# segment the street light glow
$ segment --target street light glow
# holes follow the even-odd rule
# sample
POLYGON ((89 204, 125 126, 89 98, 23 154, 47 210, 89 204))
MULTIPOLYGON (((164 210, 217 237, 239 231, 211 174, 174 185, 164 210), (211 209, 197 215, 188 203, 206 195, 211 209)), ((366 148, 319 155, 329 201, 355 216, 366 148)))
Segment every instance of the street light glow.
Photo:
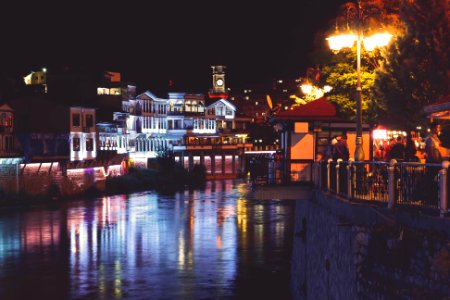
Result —
POLYGON ((307 83, 300 85, 303 94, 308 95, 311 93, 313 86, 311 84, 307 83))
POLYGON ((339 51, 343 48, 347 47, 351 48, 353 44, 356 39, 356 35, 350 33, 350 34, 335 35, 325 39, 328 40, 330 49, 334 51, 339 51))
MULTIPOLYGON (((325 39, 328 40, 330 49, 334 51, 339 51, 344 48, 351 48, 357 39, 357 35, 351 33, 352 34, 335 35, 325 39)), ((364 48, 368 51, 373 51, 377 47, 383 47, 389 44, 392 35, 388 33, 378 33, 373 35, 363 38, 363 42, 364 48)))
POLYGON ((345 47, 351 48, 356 40, 357 64, 357 73, 356 96, 356 127, 355 148, 354 161, 364 161, 364 151, 362 146, 363 142, 362 131, 362 115, 361 100, 362 96, 361 75, 361 49, 362 43, 367 51, 371 51, 376 47, 386 46, 389 42, 392 36, 390 33, 380 33, 372 35, 373 36, 364 37, 362 27, 362 15, 361 13, 362 9, 360 0, 357 0, 355 7, 356 11, 357 25, 357 35, 349 34, 337 35, 327 38, 331 51, 336 52, 345 47))
POLYGON ((326 84, 323 88, 324 93, 326 93, 330 92, 333 88, 331 86, 327 85, 326 84))
POLYGON ((383 47, 388 45, 392 37, 392 34, 386 33, 378 33, 373 35, 370 37, 376 41, 376 47, 383 47))

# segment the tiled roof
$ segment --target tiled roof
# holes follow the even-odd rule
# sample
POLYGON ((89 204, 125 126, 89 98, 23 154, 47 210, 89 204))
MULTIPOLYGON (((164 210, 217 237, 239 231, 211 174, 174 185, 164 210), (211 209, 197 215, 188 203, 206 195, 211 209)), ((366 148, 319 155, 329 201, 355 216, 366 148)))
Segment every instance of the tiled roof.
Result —
POLYGON ((304 105, 301 105, 289 110, 279 112, 275 116, 275 120, 342 120, 337 115, 336 107, 331 103, 324 97, 315 100, 310 102, 304 105))

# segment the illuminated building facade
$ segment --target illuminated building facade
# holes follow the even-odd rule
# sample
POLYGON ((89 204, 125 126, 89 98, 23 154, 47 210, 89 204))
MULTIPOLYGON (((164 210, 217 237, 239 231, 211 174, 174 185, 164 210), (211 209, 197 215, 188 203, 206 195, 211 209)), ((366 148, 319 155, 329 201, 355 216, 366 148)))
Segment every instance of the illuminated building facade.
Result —
POLYGON ((95 108, 75 107, 70 107, 70 161, 91 160, 96 158, 97 141, 96 140, 95 113, 95 108))
POLYGON ((242 169, 245 148, 249 149, 253 146, 246 142, 247 132, 247 124, 253 122, 251 118, 241 116, 236 113, 236 107, 226 99, 219 97, 225 94, 225 75, 223 66, 214 66, 213 71, 213 88, 208 95, 176 92, 168 93, 168 98, 161 98, 149 91, 143 93, 136 96, 129 92, 122 102, 122 111, 113 113, 113 123, 103 122, 97 124, 99 153, 100 157, 107 151, 128 155, 134 165, 144 167, 148 165, 148 159, 155 158, 161 153, 169 151, 173 152, 176 161, 189 170, 193 168, 195 164, 204 164, 208 174, 216 176, 236 176, 242 169))
POLYGON ((35 85, 46 84, 47 80, 46 79, 46 71, 45 69, 41 71, 31 72, 23 78, 26 85, 35 85))
MULTIPOLYGON (((101 100, 89 103, 97 108, 85 106, 86 101, 58 101, 57 94, 34 94, 14 100, 11 107, 5 105, 0 107, 0 157, 5 158, 14 146, 15 138, 22 157, 15 165, 21 163, 20 168, 21 175, 34 174, 80 177, 80 172, 101 173, 106 173, 90 177, 95 178, 123 172, 112 167, 121 165, 122 159, 127 158, 135 167, 147 167, 149 160, 169 151, 173 153, 175 161, 190 170, 197 164, 204 164, 210 176, 235 178, 243 169, 244 152, 251 149, 252 144, 247 142, 247 126, 253 120, 237 113, 235 105, 220 96, 224 93, 225 77, 223 71, 213 73, 213 82, 218 86, 209 92, 207 96, 201 94, 173 92, 168 94, 166 98, 161 98, 149 91, 136 95, 136 85, 120 83, 120 74, 108 72, 111 78, 110 84, 101 85, 97 95, 101 100), (17 132, 13 135, 13 112, 12 107, 18 112, 17 132), (120 87, 120 95, 116 92, 112 93, 105 88, 120 87)), ((55 86, 54 91, 57 93, 62 87, 55 86)), ((65 83, 69 74, 61 80, 65 83)))
POLYGON ((13 123, 14 117, 12 108, 6 104, 2 104, 4 105, 0 105, 0 157, 9 157, 17 154, 15 147, 13 127, 13 123))
POLYGON ((251 122, 251 118, 237 118, 235 106, 225 99, 212 100, 211 104, 207 105, 205 96, 201 94, 177 93, 169 93, 167 99, 159 98, 149 91, 139 95, 134 99, 123 100, 123 111, 121 116, 125 118, 127 149, 130 157, 136 164, 146 166, 148 158, 155 158, 160 152, 173 151, 176 161, 188 169, 192 169, 195 164, 202 164, 206 166, 208 174, 215 175, 236 175, 242 166, 243 154, 246 147, 250 148, 251 144, 246 144, 246 123, 251 122), (216 169, 217 164, 220 168, 216 169))
POLYGON ((31 90, 38 91, 45 93, 47 93, 47 72, 46 68, 44 68, 40 71, 33 71, 31 72, 27 75, 23 77, 24 82, 27 87, 31 88, 31 90))

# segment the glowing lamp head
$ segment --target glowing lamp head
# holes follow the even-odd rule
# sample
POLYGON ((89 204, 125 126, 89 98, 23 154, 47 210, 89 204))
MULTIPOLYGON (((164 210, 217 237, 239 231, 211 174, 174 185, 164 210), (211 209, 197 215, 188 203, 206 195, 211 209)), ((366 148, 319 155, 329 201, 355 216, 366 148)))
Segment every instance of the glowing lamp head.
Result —
POLYGON ((375 38, 372 37, 374 36, 370 36, 363 39, 363 43, 365 50, 370 52, 374 50, 377 46, 377 42, 375 38))
POLYGON ((338 51, 346 47, 352 47, 354 42, 356 39, 355 35, 351 34, 344 34, 342 35, 337 35, 327 38, 329 45, 330 49, 334 51, 338 51))
POLYGON ((311 93, 312 89, 312 85, 308 83, 307 83, 300 85, 303 94, 308 95, 311 93))
POLYGON ((376 41, 377 47, 383 47, 388 45, 392 37, 392 35, 388 33, 380 33, 372 36, 376 41))
POLYGON ((331 91, 332 89, 332 87, 328 85, 325 85, 323 88, 324 93, 327 93, 331 91))
POLYGON ((377 47, 383 47, 388 45, 392 37, 392 35, 388 33, 378 33, 380 34, 375 34, 368 37, 364 38, 363 42, 364 44, 364 48, 368 51, 372 51, 377 47))

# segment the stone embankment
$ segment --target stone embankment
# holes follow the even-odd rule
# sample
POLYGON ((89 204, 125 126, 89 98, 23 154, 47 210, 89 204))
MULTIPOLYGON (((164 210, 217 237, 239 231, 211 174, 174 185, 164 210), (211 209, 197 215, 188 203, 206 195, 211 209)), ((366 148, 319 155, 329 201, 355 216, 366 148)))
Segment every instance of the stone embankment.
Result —
POLYGON ((298 201, 296 208, 296 222, 292 266, 292 286, 294 299, 450 299, 450 219, 422 215, 418 212, 404 212, 387 209, 372 205, 347 202, 317 191, 313 195, 311 201, 298 201))

